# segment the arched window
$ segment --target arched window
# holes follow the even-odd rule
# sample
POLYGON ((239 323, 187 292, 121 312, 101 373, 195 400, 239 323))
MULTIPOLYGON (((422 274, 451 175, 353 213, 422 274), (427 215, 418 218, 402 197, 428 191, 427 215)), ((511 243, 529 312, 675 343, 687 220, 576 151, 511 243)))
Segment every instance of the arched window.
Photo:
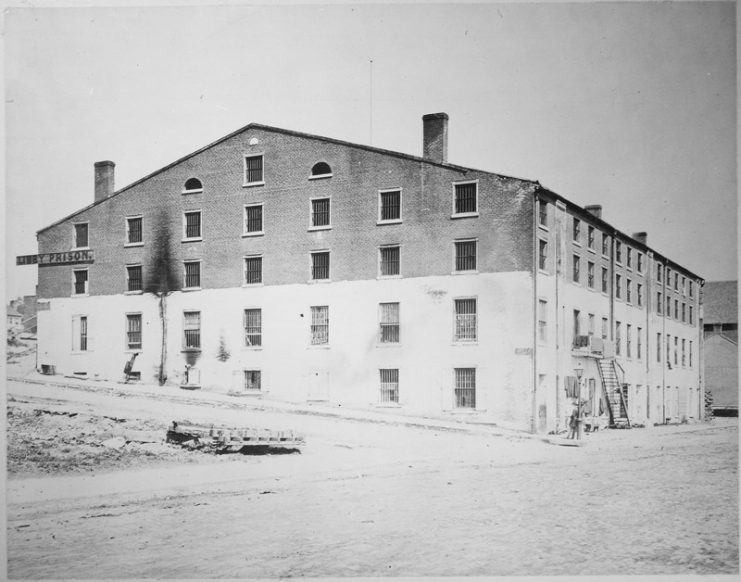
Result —
POLYGON ((184 191, 188 192, 195 191, 202 191, 203 187, 201 181, 196 178, 190 178, 185 182, 184 191))
POLYGON ((312 167, 311 174, 311 178, 318 177, 327 177, 332 175, 332 171, 329 165, 325 162, 318 162, 312 167))

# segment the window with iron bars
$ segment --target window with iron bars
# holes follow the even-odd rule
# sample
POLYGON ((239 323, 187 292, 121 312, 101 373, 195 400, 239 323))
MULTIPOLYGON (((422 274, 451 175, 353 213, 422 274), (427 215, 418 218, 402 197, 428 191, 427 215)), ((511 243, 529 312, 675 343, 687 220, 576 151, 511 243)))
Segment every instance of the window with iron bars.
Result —
POLYGON ((330 226, 330 198, 323 198, 321 199, 315 199, 311 201, 311 227, 323 227, 330 226))
POLYGON ((477 183, 468 183, 464 184, 455 184, 455 214, 471 214, 477 212, 477 183))
POLYGON ((538 319, 538 333, 539 341, 543 342, 547 341, 547 301, 541 299, 539 300, 538 319))
POLYGON ((261 183, 264 181, 263 174, 263 155, 257 155, 255 156, 245 156, 245 160, 244 164, 245 174, 244 182, 247 184, 261 183))
POLYGON ((135 292, 142 291, 143 288, 142 283, 142 265, 131 265, 126 267, 127 273, 127 291, 131 292, 135 292))
POLYGON ((126 314, 127 325, 127 330, 126 334, 127 348, 129 350, 140 350, 142 347, 142 318, 141 314, 126 314))
POLYGON ((201 238, 201 211, 195 211, 193 212, 184 212, 184 239, 197 239, 201 238))
POLYGON ((87 316, 79 316, 79 351, 87 351, 88 345, 88 320, 87 316))
POLYGON ((395 190, 393 191, 383 191, 379 193, 380 201, 380 213, 379 220, 380 222, 389 221, 397 221, 401 220, 401 190, 395 190))
POLYGON ((572 270, 572 278, 573 282, 578 283, 580 282, 580 257, 577 255, 573 255, 572 270))
POLYGON ((465 299, 454 299, 455 313, 455 330, 454 341, 458 342, 477 341, 477 299, 473 298, 465 299))
POLYGON ((262 203, 257 205, 253 205, 245 206, 244 213, 244 234, 255 234, 263 232, 263 207, 262 203))
POLYGON ((244 319, 245 345, 248 347, 257 347, 262 346, 262 332, 261 309, 253 309, 244 309, 244 319))
POLYGON ((471 271, 475 271, 477 267, 477 241, 461 241, 455 242, 455 268, 456 272, 471 271))
POLYGON ((244 370, 244 389, 248 391, 261 391, 261 370, 244 370))
POLYGON ((398 276, 400 273, 400 247, 398 246, 380 247, 380 276, 398 276))
POLYGON ((75 244, 75 248, 86 248, 89 246, 88 229, 88 223, 84 223, 80 224, 74 224, 75 244))
POLYGON ((84 295, 88 293, 88 269, 78 270, 73 271, 74 282, 73 287, 73 294, 78 295, 84 295))
POLYGON ((329 343, 329 329, 328 306, 311 306, 311 313, 312 317, 311 326, 311 345, 321 345, 329 343))
POLYGON ((542 200, 539 203, 539 223, 541 226, 548 227, 548 203, 542 200))
POLYGON ((262 257, 256 256, 258 257, 246 257, 244 260, 244 269, 245 285, 259 284, 262 283, 262 257))
POLYGON ((312 263, 312 280, 326 280, 330 278, 330 254, 327 250, 326 252, 319 252, 311 253, 312 263))
POLYGON ((547 241, 539 239, 539 270, 546 270, 547 262, 547 241))
POLYGON ((189 349, 201 349, 201 311, 190 311, 188 312, 184 312, 183 317, 184 342, 183 343, 184 348, 189 349))
POLYGON ((189 261, 184 263, 184 288, 199 288, 201 285, 201 274, 200 269, 201 265, 199 261, 189 261))
POLYGON ((127 238, 126 240, 127 244, 135 244, 143 242, 142 223, 142 217, 133 217, 131 218, 127 218, 126 231, 127 238))
POLYGON ((476 368, 454 368, 455 380, 455 408, 476 409, 476 368))
POLYGON ((400 315, 399 302, 393 303, 379 303, 380 313, 380 324, 379 339, 380 343, 399 343, 400 339, 400 315))
POLYGON ((398 404, 399 400, 399 369, 380 369, 380 403, 394 403, 398 404))

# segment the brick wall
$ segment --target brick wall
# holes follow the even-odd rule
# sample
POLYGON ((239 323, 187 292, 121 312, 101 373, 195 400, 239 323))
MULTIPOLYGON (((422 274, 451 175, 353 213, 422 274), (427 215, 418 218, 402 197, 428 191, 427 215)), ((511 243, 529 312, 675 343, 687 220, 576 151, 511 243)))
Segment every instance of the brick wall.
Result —
MULTIPOLYGON (((126 286, 125 264, 142 263, 146 283, 153 275, 155 232, 169 229, 172 266, 180 281, 183 259, 201 259, 201 287, 206 288, 241 287, 243 280, 243 255, 263 254, 263 281, 265 285, 298 283, 310 280, 310 251, 331 250, 331 281, 373 279, 378 275, 378 246, 385 244, 400 244, 403 277, 414 277, 451 274, 453 263, 453 241, 458 238, 478 238, 478 271, 483 272, 529 271, 532 267, 532 183, 471 170, 467 171, 306 137, 252 127, 211 147, 46 230, 38 235, 39 253, 66 251, 72 249, 74 222, 89 222, 89 244, 95 253, 95 263, 88 266, 90 295, 122 294, 126 286), (478 180, 478 218, 452 219, 454 180, 478 180), (378 225, 378 189, 402 188, 402 224, 378 225), (310 199, 331 197, 331 230, 309 231, 310 199), (264 186, 243 187, 243 154, 264 153, 264 186), (264 203, 264 236, 243 237, 243 206, 252 203, 264 203), (201 209, 203 242, 182 242, 182 212, 201 209), (127 216, 143 215, 143 247, 124 247, 127 216), (332 167, 333 177, 309 181, 311 167, 320 160, 332 167), (196 176, 203 184, 203 193, 182 194, 186 179, 196 176)), ((73 266, 47 266, 39 269, 39 296, 45 298, 70 296, 73 266)))

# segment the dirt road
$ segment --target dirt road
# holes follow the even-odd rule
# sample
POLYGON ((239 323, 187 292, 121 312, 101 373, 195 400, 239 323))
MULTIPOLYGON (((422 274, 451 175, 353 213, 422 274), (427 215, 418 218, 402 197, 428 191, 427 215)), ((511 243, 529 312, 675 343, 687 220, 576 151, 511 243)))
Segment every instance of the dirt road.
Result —
POLYGON ((555 447, 538 441, 339 420, 309 416, 216 408, 11 383, 8 393, 24 399, 51 398, 90 410, 133 419, 211 418, 215 421, 301 430, 308 440, 301 455, 210 457, 199 463, 161 465, 89 474, 11 479, 8 483, 8 569, 11 578, 145 578, 322 576, 513 575, 738 573, 738 534, 737 425, 727 420, 711 425, 606 432, 590 435, 586 448, 555 447))

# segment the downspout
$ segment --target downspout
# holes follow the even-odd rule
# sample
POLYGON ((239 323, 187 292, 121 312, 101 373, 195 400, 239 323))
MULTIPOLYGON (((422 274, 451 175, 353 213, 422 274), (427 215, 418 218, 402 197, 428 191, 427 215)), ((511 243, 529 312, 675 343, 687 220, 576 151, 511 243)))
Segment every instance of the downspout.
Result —
POLYGON ((661 287, 662 295, 662 311, 661 315, 662 321, 662 338, 661 342, 664 360, 662 364, 662 415, 661 424, 666 424, 666 370, 669 365, 670 353, 668 349, 665 349, 665 341, 669 345, 666 336, 666 316, 667 294, 666 287, 667 279, 666 264, 662 261, 661 266, 663 275, 661 287))
POLYGON ((532 231, 532 236, 531 271, 533 279, 533 307, 531 312, 533 316, 532 329, 532 342, 533 348, 531 360, 532 364, 532 409, 531 432, 536 435, 538 421, 537 412, 537 394, 538 382, 537 371, 538 341, 537 337, 538 317, 538 295, 537 290, 538 268, 538 258, 539 246, 537 232, 538 234, 538 214, 540 201, 535 188, 532 198, 533 202, 532 219, 531 223, 532 231))
POLYGON ((696 318, 698 329, 698 359, 699 373, 698 377, 699 383, 699 404, 698 402, 699 411, 698 418, 705 421, 705 385, 704 362, 704 294, 703 290, 705 281, 701 280, 698 286, 698 317, 696 318))

